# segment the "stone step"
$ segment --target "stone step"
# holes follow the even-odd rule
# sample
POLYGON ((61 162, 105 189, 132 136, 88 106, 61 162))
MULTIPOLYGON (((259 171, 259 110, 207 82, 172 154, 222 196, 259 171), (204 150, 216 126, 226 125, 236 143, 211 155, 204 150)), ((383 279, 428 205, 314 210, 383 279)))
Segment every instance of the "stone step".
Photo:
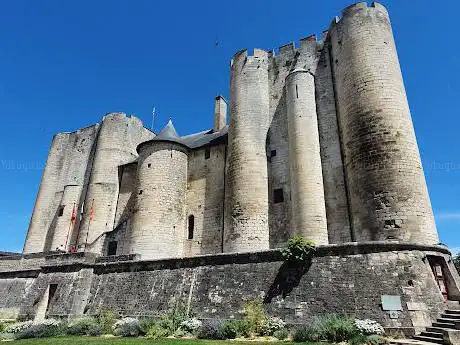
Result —
POLYGON ((444 312, 446 313, 441 314, 441 318, 446 319, 452 319, 459 320, 460 322, 460 313, 456 314, 454 313, 450 313, 444 312))
POLYGON ((432 338, 443 339, 443 333, 432 332, 428 331, 423 331, 425 332, 421 332, 420 336, 428 337, 432 338))
POLYGON ((445 314, 452 315, 460 315, 460 310, 453 310, 449 309, 445 311, 445 314))
POLYGON ((449 329, 456 329, 455 324, 456 323, 450 322, 435 322, 431 325, 434 327, 444 328, 449 329))
POLYGON ((448 301, 447 304, 448 310, 451 310, 460 311, 460 305, 459 301, 448 301))
POLYGON ((441 317, 437 319, 437 322, 451 323, 455 323, 460 321, 457 319, 450 318, 441 317))
POLYGON ((440 344, 444 345, 444 341, 443 339, 435 338, 419 335, 415 336, 414 335, 413 339, 425 342, 440 344))
POLYGON ((439 333, 443 334, 445 332, 443 331, 448 331, 451 329, 439 327, 428 327, 427 326, 426 331, 430 332, 439 333))

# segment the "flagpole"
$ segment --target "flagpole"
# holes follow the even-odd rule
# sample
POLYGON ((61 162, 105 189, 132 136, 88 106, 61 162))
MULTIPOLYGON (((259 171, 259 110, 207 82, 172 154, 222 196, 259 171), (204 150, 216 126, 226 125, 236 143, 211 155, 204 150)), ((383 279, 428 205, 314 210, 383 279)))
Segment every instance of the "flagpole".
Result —
POLYGON ((151 128, 153 132, 154 126, 154 119, 155 111, 155 107, 153 107, 152 112, 152 126, 151 128))
POLYGON ((90 227, 93 216, 93 210, 94 200, 93 198, 90 210, 90 218, 88 223, 88 227, 86 235, 84 250, 85 252, 86 250, 88 239, 90 227))

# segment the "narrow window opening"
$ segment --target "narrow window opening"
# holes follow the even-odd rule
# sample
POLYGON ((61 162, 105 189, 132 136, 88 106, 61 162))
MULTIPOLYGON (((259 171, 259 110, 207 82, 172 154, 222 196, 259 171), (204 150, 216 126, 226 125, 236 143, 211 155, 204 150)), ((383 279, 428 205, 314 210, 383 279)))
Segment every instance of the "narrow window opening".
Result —
POLYGON ((58 215, 59 217, 63 216, 65 206, 60 206, 59 210, 58 211, 58 215))
POLYGON ((194 215, 189 215, 188 220, 188 238, 189 240, 193 239, 194 235, 194 215))
POLYGON ((51 303, 55 295, 58 285, 59 284, 50 284, 49 287, 48 294, 48 298, 46 312, 48 312, 50 308, 51 303))
POLYGON ((205 149, 205 159, 209 159, 210 157, 210 149, 209 147, 205 149))
POLYGON ((116 255, 117 251, 117 241, 111 241, 108 243, 108 247, 107 254, 108 256, 112 256, 116 255))
POLYGON ((148 163, 147 167, 150 168, 151 168, 151 163, 148 163))
POLYGON ((281 188, 277 189, 275 189, 274 192, 273 197, 274 203, 280 203, 284 202, 284 200, 283 189, 281 188))
POLYGON ((141 195, 143 192, 143 190, 140 190, 138 194, 141 195))
POLYGON ((277 155, 277 151, 275 150, 271 150, 271 157, 275 157, 277 155))
POLYGON ((296 91, 296 98, 298 98, 298 88, 297 83, 295 87, 296 91))

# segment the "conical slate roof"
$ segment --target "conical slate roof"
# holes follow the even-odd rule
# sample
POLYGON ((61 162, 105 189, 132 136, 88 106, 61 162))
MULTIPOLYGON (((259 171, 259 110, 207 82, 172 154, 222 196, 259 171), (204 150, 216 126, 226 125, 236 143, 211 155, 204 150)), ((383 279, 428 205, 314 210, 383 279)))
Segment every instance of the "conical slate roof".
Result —
POLYGON ((138 154, 139 153, 139 149, 143 146, 150 143, 159 142, 172 142, 180 144, 186 147, 188 147, 188 146, 185 142, 177 133, 173 124, 171 120, 169 120, 165 127, 160 131, 160 133, 151 140, 142 143, 138 145, 137 150, 138 154))
POLYGON ((167 124, 153 140, 165 140, 169 141, 174 140, 172 141, 179 139, 180 141, 180 138, 171 120, 169 120, 167 124))

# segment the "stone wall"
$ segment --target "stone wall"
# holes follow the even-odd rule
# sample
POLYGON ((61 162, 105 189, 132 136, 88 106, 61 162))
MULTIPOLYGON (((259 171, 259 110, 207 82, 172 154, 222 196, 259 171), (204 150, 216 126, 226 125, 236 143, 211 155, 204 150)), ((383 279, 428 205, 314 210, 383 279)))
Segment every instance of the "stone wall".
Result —
MULTIPOLYGON (((191 151, 189 155, 186 212, 187 221, 192 215, 194 225, 193 234, 193 238, 188 239, 188 234, 185 235, 187 239, 184 245, 184 256, 190 256, 202 254, 210 254, 222 252, 222 241, 224 222, 225 162, 226 164, 226 145, 218 145, 191 151), (206 155, 207 150, 209 150, 209 159, 206 155)), ((186 227, 186 233, 188 232, 189 223, 186 227)))
MULTIPOLYGON (((153 261, 131 261, 136 258, 123 256, 101 261, 88 254, 52 256, 39 271, 17 271, 0 273, 0 312, 14 312, 21 317, 32 317, 49 284, 58 284, 55 297, 50 302, 49 316, 56 315, 96 314, 108 309, 130 316, 159 315, 172 308, 180 302, 186 305, 200 318, 225 318, 240 317, 246 301, 262 298, 269 314, 280 316, 291 324, 305 323, 324 313, 346 313, 361 318, 375 319, 387 327, 401 329, 410 333, 426 325, 444 310, 444 302, 427 262, 427 255, 439 256, 447 261, 450 253, 443 247, 378 242, 368 243, 359 244, 352 243, 319 247, 316 256, 309 265, 298 267, 282 263, 279 251, 271 251, 237 254, 222 254, 153 261), (397 319, 391 319, 388 313, 381 310, 381 295, 401 295, 403 309, 397 319)), ((453 286, 459 292, 460 280, 457 273, 453 286)))

